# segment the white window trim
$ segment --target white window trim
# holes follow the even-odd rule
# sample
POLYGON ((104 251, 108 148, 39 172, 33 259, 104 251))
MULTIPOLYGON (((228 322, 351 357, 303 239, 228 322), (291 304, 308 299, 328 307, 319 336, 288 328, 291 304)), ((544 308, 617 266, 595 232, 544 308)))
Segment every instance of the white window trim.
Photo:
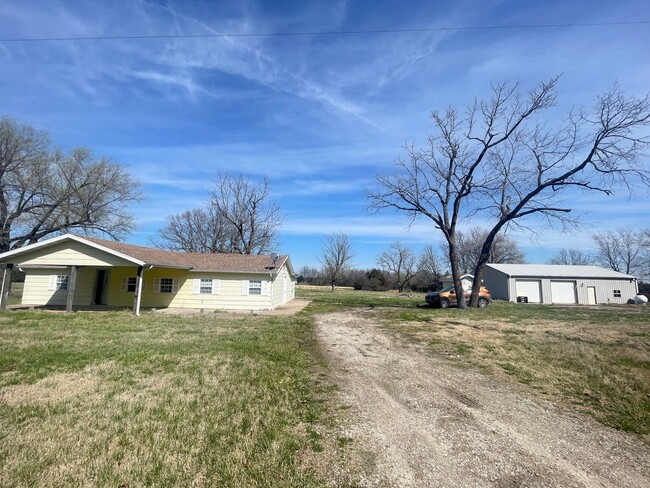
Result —
POLYGON ((179 279, 177 278, 165 277, 159 277, 161 278, 156 278, 154 279, 153 290, 154 293, 178 293, 179 289, 179 279), (170 292, 161 292, 160 288, 161 286, 161 280, 164 279, 171 279, 172 281, 172 291, 170 292))
MULTIPOLYGON (((130 278, 132 278, 136 280, 136 290, 137 288, 137 276, 125 276, 121 278, 120 292, 128 292, 128 282, 130 278)), ((147 281, 146 278, 142 278, 142 292, 145 292, 146 288, 147 281)), ((128 293, 135 293, 135 291, 131 292, 128 293)))
POLYGON ((59 278, 65 278, 69 280, 67 273, 66 275, 50 275, 49 278, 48 290, 51 291, 67 291, 68 285, 68 281, 66 281, 66 287, 62 289, 59 285, 59 278))
POLYGON ((255 296, 270 296, 271 288, 268 280, 259 279, 257 280, 242 280, 242 285, 241 292, 242 296, 250 296, 250 281, 260 281, 261 283, 260 295, 252 295, 255 296))
MULTIPOLYGON (((193 281, 193 289, 192 293, 199 295, 206 295, 209 293, 201 293, 201 280, 208 280, 211 278, 194 278, 193 281)), ((209 294, 215 295, 219 295, 219 291, 220 279, 211 279, 212 282, 211 287, 211 293, 209 294)))

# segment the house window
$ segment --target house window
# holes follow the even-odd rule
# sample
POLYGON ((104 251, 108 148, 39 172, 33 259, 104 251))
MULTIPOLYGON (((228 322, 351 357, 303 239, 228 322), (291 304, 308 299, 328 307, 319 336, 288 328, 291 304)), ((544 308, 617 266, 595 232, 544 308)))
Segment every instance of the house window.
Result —
POLYGON ((262 284, 261 280, 250 280, 249 283, 249 295, 261 295, 262 288, 262 284))
POLYGON ((127 292, 135 292, 136 290, 137 277, 128 277, 127 288, 127 292))
POLYGON ((58 290, 67 290, 68 288, 68 276, 66 275, 57 275, 56 278, 56 285, 55 289, 58 290))
POLYGON ((621 290, 613 290, 613 297, 616 298, 621 298, 622 294, 621 295, 621 290))
POLYGON ((212 294, 213 288, 213 280, 211 279, 201 279, 200 282, 200 294, 212 294))
POLYGON ((173 289, 173 279, 171 278, 160 278, 160 293, 172 293, 173 289))

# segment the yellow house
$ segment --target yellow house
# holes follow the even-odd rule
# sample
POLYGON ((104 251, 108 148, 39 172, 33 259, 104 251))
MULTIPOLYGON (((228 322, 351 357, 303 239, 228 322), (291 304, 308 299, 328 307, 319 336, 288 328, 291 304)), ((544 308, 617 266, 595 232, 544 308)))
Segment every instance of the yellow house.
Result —
POLYGON ((95 238, 66 234, 0 254, 0 263, 6 264, 2 285, 0 308, 5 309, 13 269, 18 268, 26 272, 22 303, 31 306, 65 306, 69 312, 75 307, 102 305, 113 307, 133 307, 134 313, 139 316, 141 307, 160 308, 267 310, 283 305, 294 298, 296 278, 289 257, 283 256, 198 253, 179 253, 95 238))

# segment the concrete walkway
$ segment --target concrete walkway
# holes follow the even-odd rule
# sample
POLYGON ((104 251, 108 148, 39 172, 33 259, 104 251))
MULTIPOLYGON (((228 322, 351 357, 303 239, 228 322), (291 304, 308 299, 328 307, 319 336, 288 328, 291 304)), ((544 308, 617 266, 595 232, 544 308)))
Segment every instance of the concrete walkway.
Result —
POLYGON ((303 298, 295 298, 295 299, 282 306, 278 307, 274 310, 233 310, 221 309, 217 310, 211 309, 170 308, 156 309, 155 313, 178 315, 195 315, 205 313, 223 312, 235 314, 246 314, 260 316, 292 316, 306 308, 311 302, 310 300, 303 298))
MULTIPOLYGON (((291 316, 303 310, 311 301, 303 298, 297 298, 273 310, 231 310, 221 309, 217 310, 211 309, 178 308, 171 308, 151 309, 143 308, 141 313, 145 314, 149 312, 174 315, 198 315, 208 313, 220 312, 238 314, 247 314, 263 316, 291 316)), ((6 310, 37 310, 58 313, 65 313, 65 306, 41 306, 9 305, 6 310)), ((128 307, 110 307, 99 305, 93 306, 74 306, 74 312, 100 312, 130 310, 128 307)))

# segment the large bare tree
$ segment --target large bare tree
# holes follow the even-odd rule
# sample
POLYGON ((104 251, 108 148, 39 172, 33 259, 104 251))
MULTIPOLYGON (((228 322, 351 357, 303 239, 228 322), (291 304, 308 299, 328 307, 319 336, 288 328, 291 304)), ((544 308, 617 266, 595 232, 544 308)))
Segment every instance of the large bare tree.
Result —
POLYGON ((266 177, 261 183, 256 183, 245 177, 220 174, 210 195, 210 199, 206 207, 186 211, 169 217, 166 226, 158 232, 158 236, 153 243, 159 248, 188 252, 199 252, 253 254, 261 254, 274 251, 277 244, 279 228, 284 220, 278 203, 270 199, 270 180, 266 177))
POLYGON ((594 265, 594 259, 593 255, 579 249, 571 248, 562 248, 554 255, 548 259, 547 264, 560 265, 594 265))
POLYGON ((410 249, 404 246, 399 242, 394 242, 388 249, 380 254, 377 259, 378 263, 383 270, 388 271, 394 274, 396 286, 399 292, 403 291, 405 286, 414 278, 420 270, 421 263, 415 253, 410 249))
POLYGON ((460 279, 459 254, 457 243, 457 227, 460 220, 477 212, 479 207, 471 199, 477 188, 485 187, 492 182, 491 174, 483 170, 490 155, 517 135, 522 125, 535 114, 555 104, 556 77, 530 91, 527 97, 521 97, 517 85, 501 84, 492 87, 492 98, 485 100, 476 99, 467 108, 464 114, 453 107, 449 107, 443 112, 434 111, 431 115, 436 132, 429 134, 426 146, 419 148, 412 144, 406 146, 407 160, 399 159, 395 162, 396 170, 394 174, 377 176, 380 189, 369 194, 370 208, 375 210, 394 209, 407 213, 412 224, 418 217, 423 216, 431 220, 444 236, 459 308, 467 308, 460 279))
POLYGON ((647 237, 649 230, 638 230, 628 227, 621 227, 613 231, 608 231, 595 234, 592 236, 598 250, 598 257, 601 263, 615 271, 629 274, 633 274, 639 272, 643 273, 646 263, 648 246, 647 237))
POLYGON ((134 224, 132 216, 127 210, 128 204, 140 198, 139 184, 124 167, 103 157, 97 158, 87 148, 77 148, 68 153, 53 149, 49 136, 46 131, 39 131, 28 125, 3 116, 0 120, 0 252, 36 242, 45 237, 75 230, 87 233, 102 233, 116 239, 122 237, 132 229, 134 224))
POLYGON ((474 274, 475 278, 472 289, 471 304, 476 305, 484 265, 488 261, 492 244, 498 233, 508 225, 526 227, 522 220, 533 218, 541 219, 546 225, 558 225, 565 228, 580 226, 579 217, 571 216, 571 207, 560 199, 569 191, 597 192, 605 196, 612 195, 617 188, 631 191, 633 184, 650 185, 646 161, 640 158, 647 152, 650 139, 640 132, 650 123, 650 98, 644 97, 625 96, 615 84, 609 91, 597 97, 595 104, 590 112, 581 109, 568 114, 564 122, 552 128, 545 122, 539 122, 529 127, 522 127, 507 145, 502 146, 487 159, 486 171, 492 175, 492 181, 478 191, 487 204, 480 207, 483 213, 492 217, 494 224, 484 243, 474 274))
MULTIPOLYGON (((456 226, 462 217, 478 216, 490 225, 474 270, 471 305, 476 307, 484 266, 489 261, 495 237, 512 225, 530 229, 526 222, 532 219, 566 228, 580 224, 578 219, 569 214, 572 209, 560 200, 570 190, 593 191, 608 195, 621 186, 629 190, 633 180, 646 186, 650 181, 639 156, 645 153, 650 140, 638 132, 650 122, 650 103, 647 97, 625 97, 616 85, 597 98, 593 111, 576 110, 569 113, 564 122, 554 123, 541 119, 541 113, 556 104, 556 77, 523 94, 516 85, 505 83, 493 86, 491 99, 472 102, 462 118, 452 107, 442 115, 434 111, 433 118, 438 132, 432 136, 426 149, 408 148, 409 162, 398 161, 399 173, 378 178, 383 190, 371 195, 371 206, 376 209, 390 207, 406 212, 412 220, 422 215, 431 219, 447 240, 457 295, 460 289, 456 226)), ((466 305, 460 294, 459 307, 466 305)))
POLYGON ((320 260, 323 267, 324 274, 330 279, 332 292, 334 291, 337 281, 343 278, 350 269, 354 255, 351 242, 347 234, 340 232, 335 232, 325 237, 325 243, 320 260))

